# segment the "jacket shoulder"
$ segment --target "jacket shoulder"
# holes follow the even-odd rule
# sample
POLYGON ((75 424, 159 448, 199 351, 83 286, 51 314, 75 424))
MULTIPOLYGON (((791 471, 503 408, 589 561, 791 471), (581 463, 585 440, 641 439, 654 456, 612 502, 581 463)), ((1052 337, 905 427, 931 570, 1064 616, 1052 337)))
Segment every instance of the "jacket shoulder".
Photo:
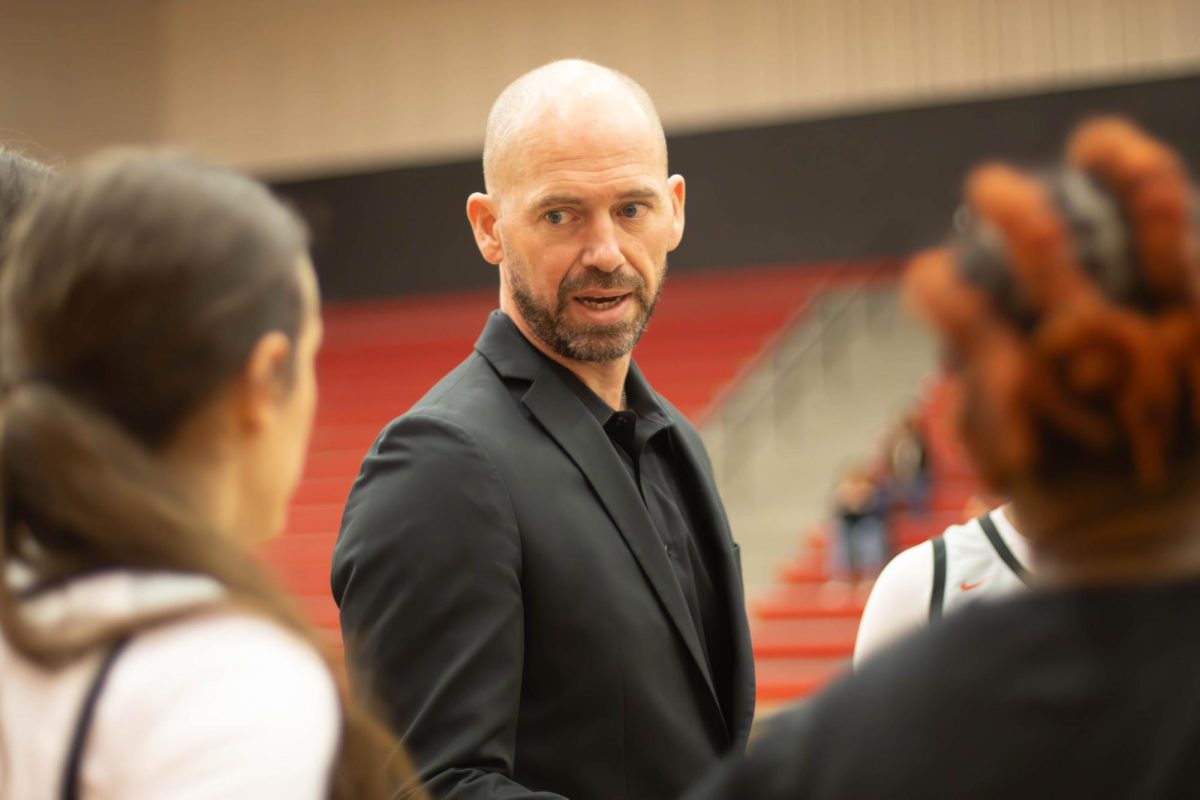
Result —
POLYGON ((522 427, 521 422, 528 414, 520 403, 520 390, 509 386, 481 354, 474 352, 427 391, 425 395, 406 411, 386 424, 377 436, 367 456, 376 454, 402 439, 424 438, 428 441, 447 437, 469 441, 488 452, 491 457, 501 459, 522 427))

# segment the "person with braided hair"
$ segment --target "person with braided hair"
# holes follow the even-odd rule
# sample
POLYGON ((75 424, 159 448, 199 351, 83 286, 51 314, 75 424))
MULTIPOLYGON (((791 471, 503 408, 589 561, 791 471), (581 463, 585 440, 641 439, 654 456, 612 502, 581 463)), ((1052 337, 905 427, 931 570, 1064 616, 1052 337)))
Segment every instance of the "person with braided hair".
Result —
POLYGON ((1190 635, 1200 614, 1200 265, 1192 188, 1180 160, 1169 148, 1121 118, 1100 118, 1080 126, 1069 139, 1065 166, 1034 174, 996 163, 975 169, 966 183, 966 207, 951 244, 914 258, 905 281, 907 302, 939 332, 961 403, 956 415, 964 447, 987 485, 1019 504, 1022 531, 1030 539, 1037 579, 1031 591, 970 607, 886 650, 800 708, 786 713, 739 758, 728 760, 706 777, 687 800, 880 797, 1027 797, 1152 798, 1195 796, 1200 789, 1200 689, 1200 638, 1190 635))

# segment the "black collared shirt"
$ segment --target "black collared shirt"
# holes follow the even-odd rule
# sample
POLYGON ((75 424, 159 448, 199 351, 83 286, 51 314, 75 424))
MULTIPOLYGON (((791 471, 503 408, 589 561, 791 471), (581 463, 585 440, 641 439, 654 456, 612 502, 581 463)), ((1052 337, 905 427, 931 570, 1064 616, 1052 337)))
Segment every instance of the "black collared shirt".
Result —
POLYGON ((714 532, 702 511, 696 488, 688 484, 677 448, 675 426, 638 370, 632 367, 625 382, 625 410, 613 410, 569 370, 547 359, 602 427, 639 492, 672 567, 708 661, 720 703, 729 719, 733 646, 724 585, 714 532))

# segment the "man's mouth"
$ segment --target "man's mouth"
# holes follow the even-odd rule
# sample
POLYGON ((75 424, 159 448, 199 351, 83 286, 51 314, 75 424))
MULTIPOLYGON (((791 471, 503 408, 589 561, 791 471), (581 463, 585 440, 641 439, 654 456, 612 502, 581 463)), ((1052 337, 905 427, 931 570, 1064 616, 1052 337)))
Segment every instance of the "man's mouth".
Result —
POLYGON ((597 294, 595 295, 584 295, 576 296, 574 299, 590 309, 599 310, 606 310, 614 307, 630 296, 629 292, 624 294, 608 295, 597 294))

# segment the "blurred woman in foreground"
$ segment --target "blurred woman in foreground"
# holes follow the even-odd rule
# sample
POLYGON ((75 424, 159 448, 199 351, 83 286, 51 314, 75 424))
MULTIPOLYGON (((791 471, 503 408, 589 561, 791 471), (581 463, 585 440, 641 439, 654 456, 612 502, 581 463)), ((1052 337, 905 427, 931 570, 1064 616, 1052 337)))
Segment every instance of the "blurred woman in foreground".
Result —
POLYGON ((307 627, 247 554, 247 545, 278 532, 300 471, 315 407, 314 357, 321 336, 317 292, 302 226, 258 184, 236 174, 177 157, 120 153, 96 159, 47 183, 13 229, 0 297, 5 395, 0 406, 0 632, 0 796, 16 798, 385 798, 408 774, 385 732, 348 698, 307 627))
POLYGON ((883 653, 780 722, 744 759, 721 766, 692 798, 1037 797, 1192 797, 1200 784, 1200 638, 1194 634, 1200 613, 1200 268, 1189 184, 1178 156, 1125 121, 1101 118, 1079 128, 1069 142, 1066 167, 1036 176, 1002 165, 981 166, 967 180, 968 222, 950 247, 917 257, 905 284, 911 302, 942 336, 963 400, 959 421, 964 445, 985 481, 1020 504, 1022 531, 1031 539, 1040 589, 1005 601, 980 603, 883 653))

